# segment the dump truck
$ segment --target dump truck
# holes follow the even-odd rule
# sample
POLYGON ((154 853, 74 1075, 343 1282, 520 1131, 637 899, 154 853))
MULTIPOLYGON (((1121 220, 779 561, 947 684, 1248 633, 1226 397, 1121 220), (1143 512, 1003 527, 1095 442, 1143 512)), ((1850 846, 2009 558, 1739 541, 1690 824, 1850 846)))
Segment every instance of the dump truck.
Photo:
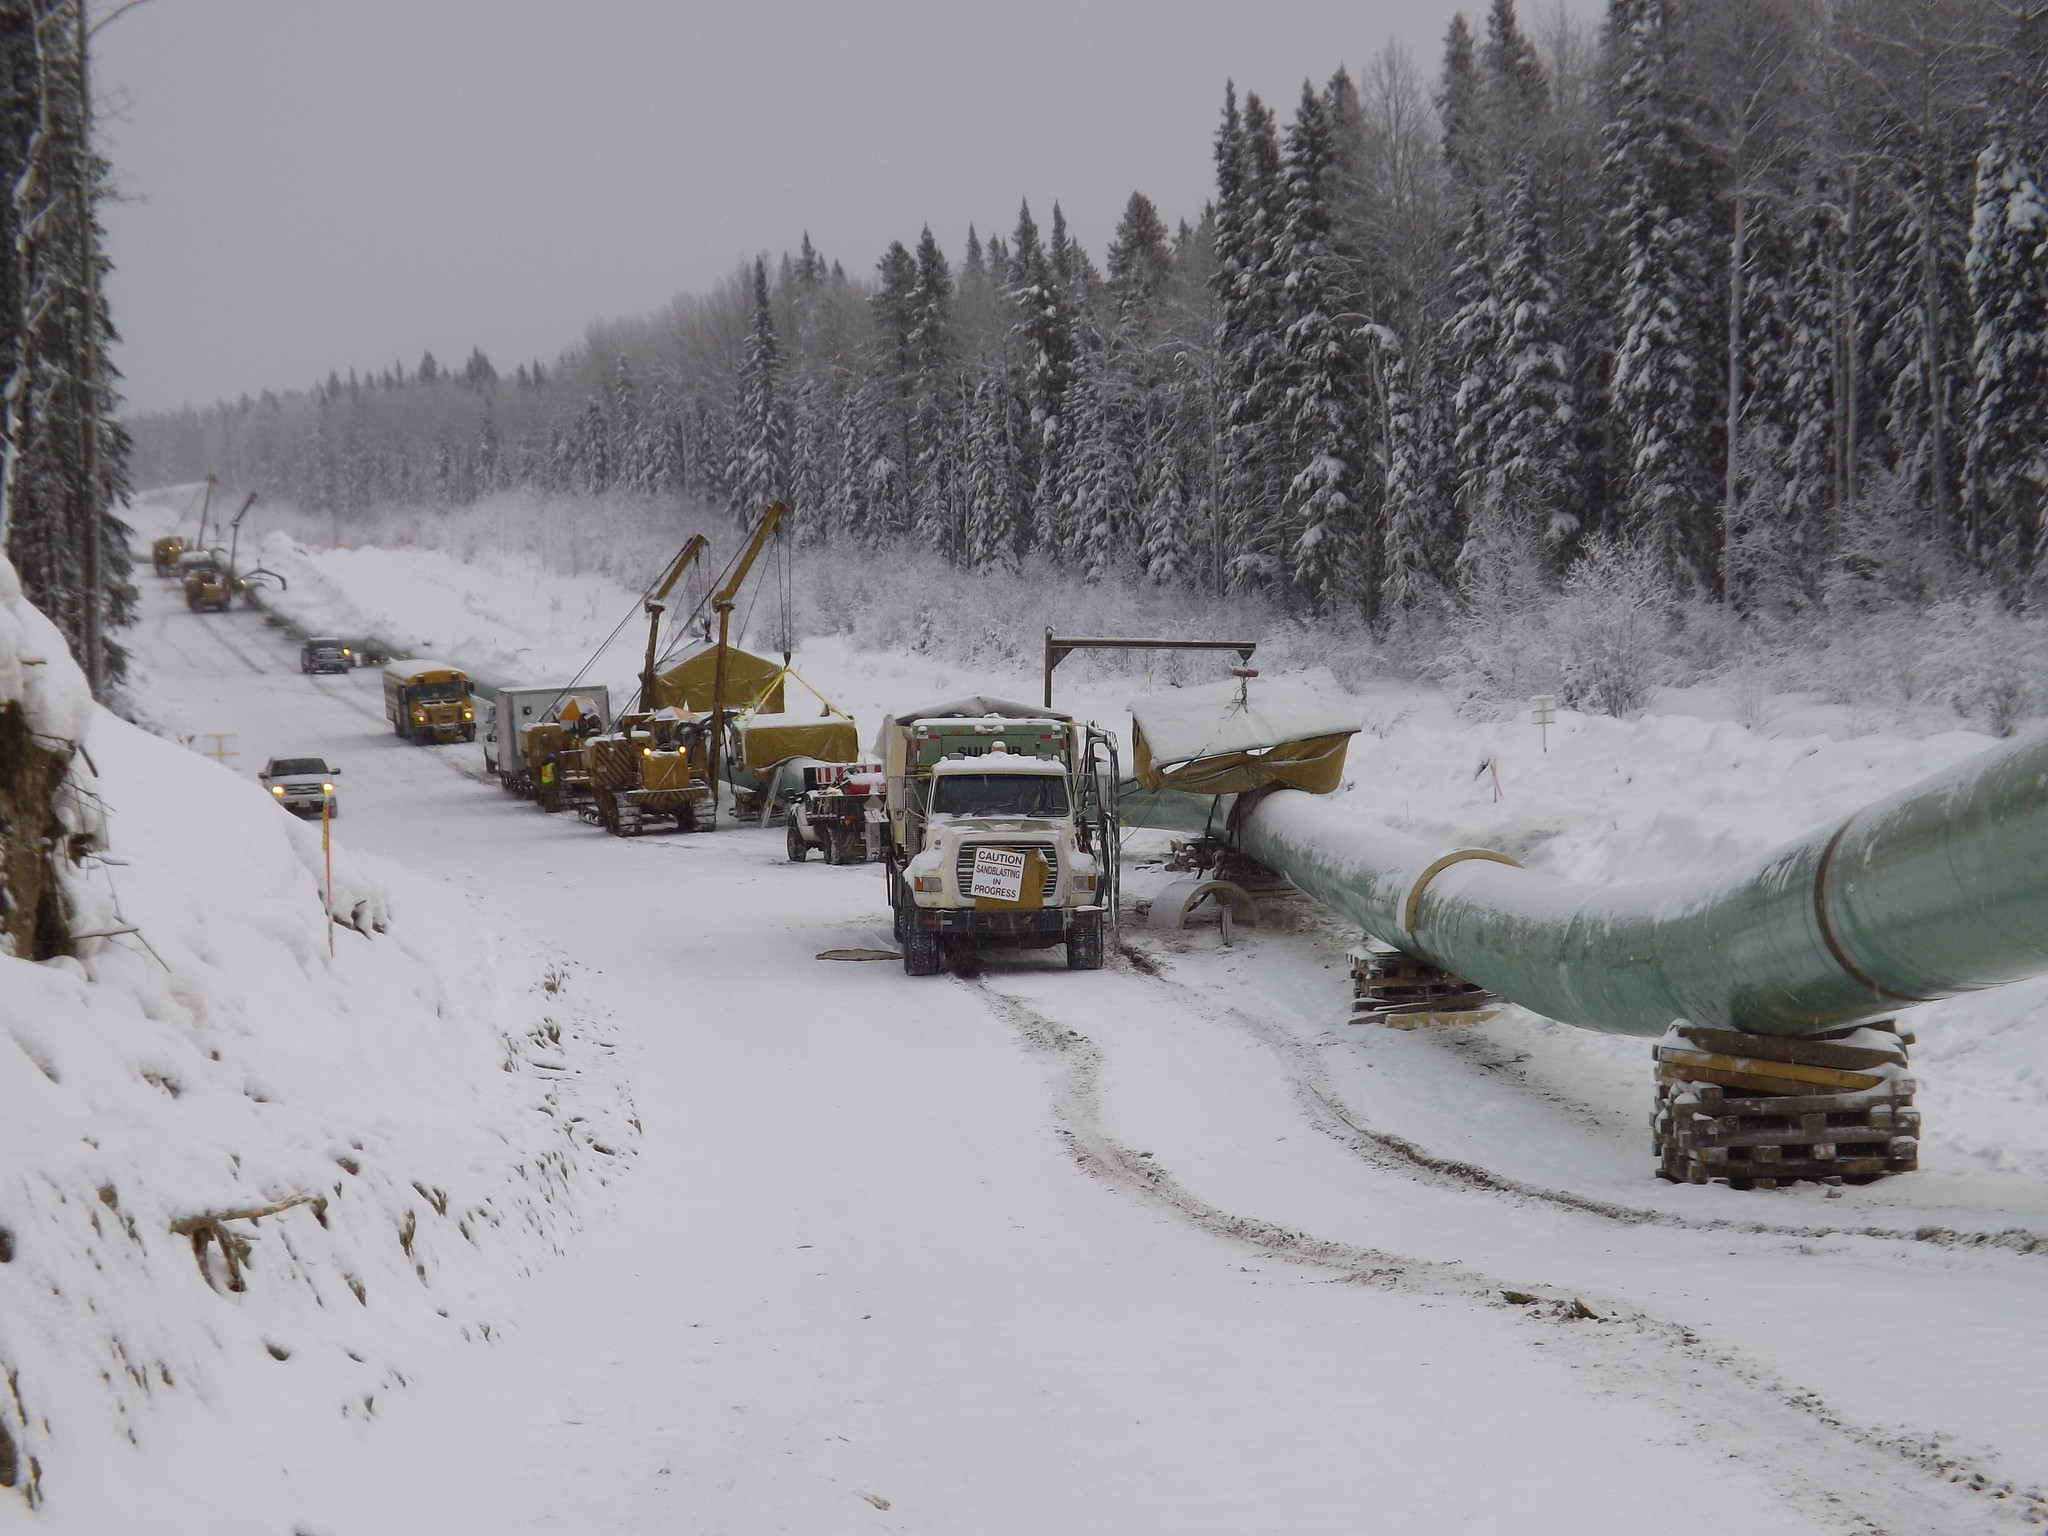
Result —
POLYGON ((602 730, 611 720, 610 690, 603 684, 552 685, 517 685, 498 688, 478 711, 486 772, 495 775, 505 790, 525 796, 533 787, 519 736, 520 727, 555 717, 555 713, 572 697, 590 700, 602 730))
POLYGON ((443 744, 476 739, 471 681, 460 668, 438 662, 410 659, 388 663, 382 672, 386 714, 399 738, 417 744, 443 744))
POLYGON ((1064 944, 1069 968, 1091 970, 1102 965, 1106 930, 1115 921, 1118 768, 1115 737, 1093 726, 1038 707, 978 696, 893 715, 884 724, 876 755, 883 760, 888 826, 884 879, 907 974, 934 975, 952 959, 986 947, 1041 948, 1064 944))

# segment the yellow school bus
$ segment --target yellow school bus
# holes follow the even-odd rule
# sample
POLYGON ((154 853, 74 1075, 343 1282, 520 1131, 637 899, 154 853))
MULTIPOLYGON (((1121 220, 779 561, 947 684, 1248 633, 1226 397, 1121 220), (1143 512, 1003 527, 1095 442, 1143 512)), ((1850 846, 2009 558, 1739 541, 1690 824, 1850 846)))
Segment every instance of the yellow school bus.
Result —
POLYGON ((390 663, 382 670, 386 714, 399 738, 420 744, 475 740, 475 720, 471 681, 461 669, 433 661, 403 660, 390 663))

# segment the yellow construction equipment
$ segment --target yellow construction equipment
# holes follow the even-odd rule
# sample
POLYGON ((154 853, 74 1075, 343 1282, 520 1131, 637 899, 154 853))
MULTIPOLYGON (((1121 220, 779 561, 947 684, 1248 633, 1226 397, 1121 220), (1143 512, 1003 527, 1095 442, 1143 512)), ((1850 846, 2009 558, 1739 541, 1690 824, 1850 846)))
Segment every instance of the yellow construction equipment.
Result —
POLYGON ((736 596, 767 540, 786 514, 786 506, 778 500, 767 508, 724 585, 715 592, 710 601, 718 616, 718 639, 714 662, 713 686, 708 727, 711 778, 713 793, 711 825, 716 826, 716 787, 719 782, 733 659, 729 639, 730 616, 736 596))
POLYGON ((168 578, 176 574, 178 556, 186 551, 189 547, 184 538, 178 535, 167 535, 153 540, 151 547, 151 562, 154 575, 160 578, 168 578))
POLYGON ((650 622, 637 710, 620 715, 616 731, 589 737, 582 746, 581 770, 590 795, 589 816, 617 836, 644 833, 650 820, 669 820, 678 830, 690 831, 709 823, 713 798, 704 722, 699 716, 662 701, 661 681, 656 672, 660 626, 668 597, 687 568, 698 560, 709 541, 699 533, 686 543, 643 603, 650 622))
POLYGON ((540 718, 514 727, 525 785, 544 811, 550 814, 566 805, 580 804, 590 799, 591 783, 587 760, 587 742, 604 728, 603 702, 589 693, 565 693, 544 709, 540 718))

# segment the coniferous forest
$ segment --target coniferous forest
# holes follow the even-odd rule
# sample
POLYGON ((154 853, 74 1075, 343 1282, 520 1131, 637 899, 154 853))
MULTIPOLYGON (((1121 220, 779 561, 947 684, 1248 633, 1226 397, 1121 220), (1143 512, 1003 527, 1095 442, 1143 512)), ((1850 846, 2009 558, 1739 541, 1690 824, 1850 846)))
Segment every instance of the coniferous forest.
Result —
POLYGON ((59 625, 97 694, 122 673, 124 652, 111 633, 128 621, 129 531, 112 510, 127 494, 128 435, 115 420, 117 375, 106 354, 113 335, 102 293, 106 264, 94 205, 103 194, 107 166, 92 149, 87 24, 84 0, 0 0, 0 296, 0 551, 12 561, 28 599, 59 625))
POLYGON ((744 514, 775 497, 790 503, 806 543, 833 546, 909 541, 977 572, 1041 557, 1086 578, 1269 596, 1290 612, 1391 630, 1405 617, 1543 600, 1588 570, 1747 616, 1954 597, 2025 612, 2048 580, 2048 0, 1615 0, 1602 25, 1528 27, 1503 0, 1473 24, 1459 17, 1428 69, 1394 49, 1279 101, 1225 85, 1213 132, 1214 198, 1174 220, 1136 192, 1099 258, 1074 239, 1057 204, 942 239, 928 227, 868 260, 799 244, 649 318, 600 326, 558 361, 500 371, 479 351, 455 369, 433 359, 131 423, 144 480, 223 479, 338 515, 383 504, 460 505, 501 489, 675 497, 744 514))

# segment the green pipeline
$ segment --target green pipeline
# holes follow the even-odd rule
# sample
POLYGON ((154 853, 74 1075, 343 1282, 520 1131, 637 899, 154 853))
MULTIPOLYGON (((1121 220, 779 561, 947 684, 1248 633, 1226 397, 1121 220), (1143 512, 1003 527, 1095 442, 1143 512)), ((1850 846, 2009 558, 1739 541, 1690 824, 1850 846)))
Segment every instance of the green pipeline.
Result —
MULTIPOLYGON (((1359 819, 1299 791, 1274 791, 1247 808, 1240 830, 1242 850, 1375 936, 1546 1017, 1611 1034, 1656 1035, 1676 1019, 1782 1037, 1816 1033, 1914 1004, 2048 972, 2048 732, 2005 744, 1780 847, 1750 865, 1659 883, 1595 886, 1522 869, 1485 850, 1445 850, 1359 819)), ((1127 807, 1127 822, 1200 831, 1208 810, 1135 793, 1127 807)))

